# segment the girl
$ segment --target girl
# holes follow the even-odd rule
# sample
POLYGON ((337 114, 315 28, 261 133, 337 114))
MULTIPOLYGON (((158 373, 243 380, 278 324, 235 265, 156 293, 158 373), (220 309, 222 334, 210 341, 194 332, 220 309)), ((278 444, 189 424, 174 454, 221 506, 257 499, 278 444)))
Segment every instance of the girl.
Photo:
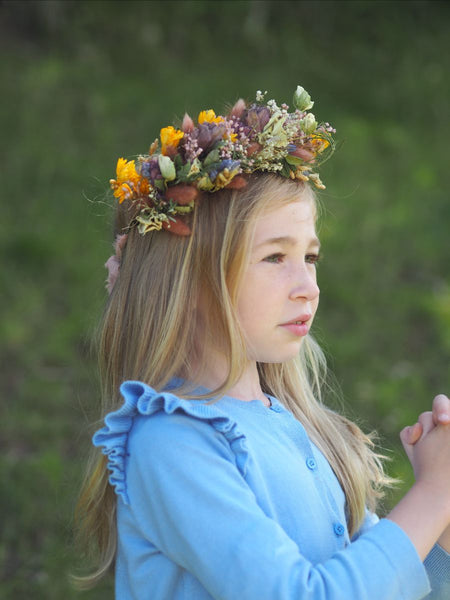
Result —
POLYGON ((228 117, 216 116, 212 110, 200 112, 197 125, 186 115, 180 130, 168 126, 137 164, 119 158, 116 178, 110 182, 119 201, 116 225, 116 255, 108 260, 110 298, 104 316, 100 347, 104 395, 105 426, 92 439, 104 454, 94 462, 78 506, 83 529, 96 544, 100 555, 98 570, 83 582, 91 586, 114 565, 117 599, 162 600, 212 599, 414 600, 425 597, 442 600, 450 597, 450 402, 443 394, 435 399, 432 412, 422 414, 417 424, 402 431, 401 438, 415 471, 416 483, 385 519, 375 517, 376 502, 387 479, 371 441, 358 427, 320 403, 325 361, 309 332, 320 298, 315 272, 320 248, 315 229, 317 210, 312 186, 324 188, 316 170, 333 149, 333 129, 326 123, 319 125, 309 111, 313 103, 303 88, 296 88, 293 113, 257 92, 257 102, 248 107, 239 100, 228 117))

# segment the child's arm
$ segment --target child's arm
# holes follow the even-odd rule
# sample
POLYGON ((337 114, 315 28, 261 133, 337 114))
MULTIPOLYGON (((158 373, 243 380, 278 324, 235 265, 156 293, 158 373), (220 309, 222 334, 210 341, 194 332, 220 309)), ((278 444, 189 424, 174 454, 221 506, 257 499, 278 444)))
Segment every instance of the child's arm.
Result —
MULTIPOLYGON (((141 425, 128 446, 129 458, 127 476, 130 504, 143 535, 176 564, 195 576, 214 598, 273 599, 293 600, 303 597, 313 600, 337 600, 344 597, 361 600, 390 599, 415 600, 424 596, 430 589, 414 546, 401 527, 387 519, 382 520, 354 542, 325 561, 316 565, 308 561, 280 526, 263 512, 250 488, 235 465, 237 459, 226 438, 207 423, 182 414, 169 414, 158 413, 141 425)), ((129 543, 123 537, 122 544, 129 543)))

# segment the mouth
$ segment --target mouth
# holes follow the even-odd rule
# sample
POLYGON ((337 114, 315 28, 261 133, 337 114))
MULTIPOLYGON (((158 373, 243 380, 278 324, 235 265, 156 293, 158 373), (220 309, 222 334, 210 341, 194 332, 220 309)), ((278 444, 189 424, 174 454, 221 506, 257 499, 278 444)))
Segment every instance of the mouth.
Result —
POLYGON ((311 314, 303 314, 288 322, 282 324, 283 326, 292 325, 303 325, 307 324, 310 320, 312 316, 311 314))
POLYGON ((304 314, 288 322, 282 324, 281 327, 287 330, 292 334, 297 337, 302 337, 307 335, 309 331, 309 323, 312 317, 312 314, 304 314))

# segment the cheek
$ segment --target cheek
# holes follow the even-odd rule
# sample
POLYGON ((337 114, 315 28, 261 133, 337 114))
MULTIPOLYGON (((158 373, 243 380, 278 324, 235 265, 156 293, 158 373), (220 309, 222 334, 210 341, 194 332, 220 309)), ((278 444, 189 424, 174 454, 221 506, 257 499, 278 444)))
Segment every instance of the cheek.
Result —
POLYGON ((239 297, 237 303, 237 314, 242 327, 248 329, 252 329, 263 322, 268 309, 272 303, 269 298, 270 294, 270 290, 267 285, 261 286, 261 282, 255 277, 248 277, 239 297))
POLYGON ((319 302, 319 296, 318 296, 313 300, 312 304, 313 318, 318 308, 319 302))

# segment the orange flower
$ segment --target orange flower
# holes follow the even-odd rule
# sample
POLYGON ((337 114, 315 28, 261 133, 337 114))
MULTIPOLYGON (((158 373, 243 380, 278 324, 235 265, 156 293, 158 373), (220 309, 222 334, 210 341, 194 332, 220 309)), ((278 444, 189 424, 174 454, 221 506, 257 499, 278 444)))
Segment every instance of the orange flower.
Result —
POLYGON ((119 203, 121 203, 126 199, 131 199, 141 197, 147 195, 149 192, 149 182, 143 178, 136 172, 134 160, 128 161, 123 158, 119 158, 116 167, 116 175, 117 179, 111 179, 110 182, 111 187, 114 191, 114 196, 119 199, 119 203))
POLYGON ((216 116, 214 110, 210 109, 199 112, 198 123, 201 124, 206 122, 211 123, 220 123, 224 121, 223 117, 219 116, 216 116))
POLYGON ((177 147, 180 141, 184 137, 184 133, 180 130, 176 130, 173 126, 169 126, 160 130, 161 148, 161 154, 166 155, 173 154, 173 152, 177 147))

